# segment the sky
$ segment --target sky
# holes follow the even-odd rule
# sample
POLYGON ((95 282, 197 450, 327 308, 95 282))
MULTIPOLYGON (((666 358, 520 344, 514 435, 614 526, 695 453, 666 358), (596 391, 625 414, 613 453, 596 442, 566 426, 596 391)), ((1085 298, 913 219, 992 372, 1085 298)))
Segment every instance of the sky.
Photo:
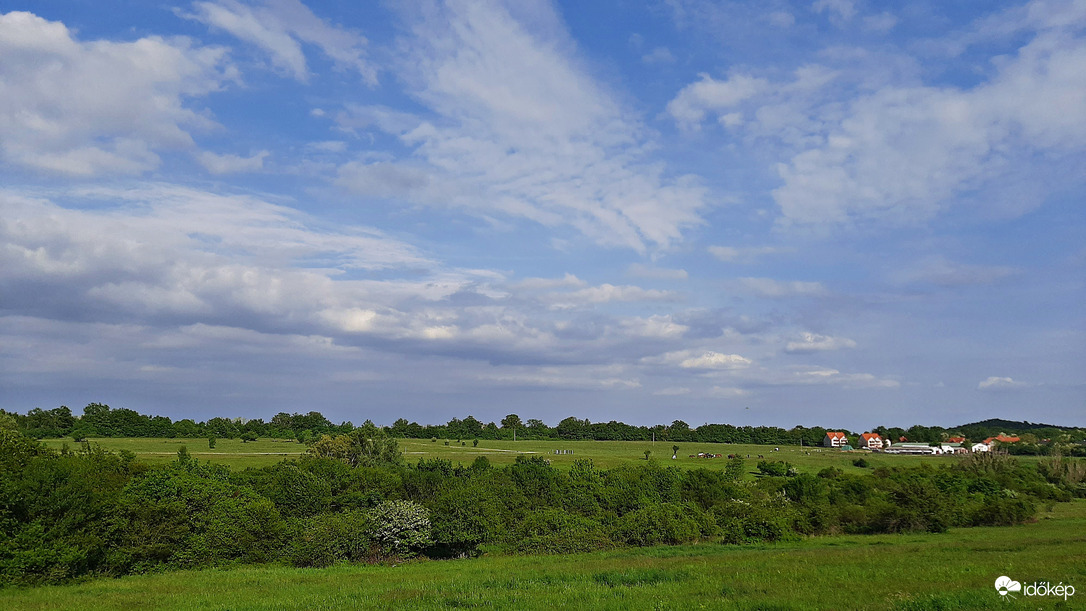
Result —
POLYGON ((637 424, 668 423, 848 427, 961 424, 991 418, 1086 426, 1086 0, 985 1, 765 0, 747 2, 691 0, 302 2, 298 0, 7 0, 0 5, 0 407, 12 411, 103 403, 176 418, 259 417, 318 410, 333 421, 442 423, 469 414, 487 423, 512 413, 554 424, 566 417, 637 424))

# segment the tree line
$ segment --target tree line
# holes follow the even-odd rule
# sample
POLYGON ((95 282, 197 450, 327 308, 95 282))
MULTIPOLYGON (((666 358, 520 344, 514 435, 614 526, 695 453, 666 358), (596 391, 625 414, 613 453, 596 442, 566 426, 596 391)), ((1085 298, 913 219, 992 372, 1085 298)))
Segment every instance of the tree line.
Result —
POLYGON ((559 470, 541 456, 519 456, 514 464, 495 468, 483 455, 465 467, 440 458, 406 463, 395 439, 372 424, 318 439, 302 458, 236 472, 192 458, 183 445, 174 461, 156 466, 143 465, 131 452, 109 453, 87 442, 74 449, 53 450, 11 428, 11 419, 0 419, 0 584, 56 583, 93 576, 115 576, 168 569, 258 563, 321 567, 343 562, 386 562, 421 555, 437 559, 489 554, 552 554, 660 544, 744 544, 838 533, 942 532, 952 527, 1019 524, 1033 517, 1039 506, 1086 495, 1084 462, 1055 457, 1031 467, 999 453, 978 454, 941 467, 881 468, 850 475, 832 466, 812 475, 775 460, 759 462, 753 481, 742 458, 731 459, 724 470, 681 470, 649 459, 601 470, 587 460, 578 460, 567 470, 559 470))
MULTIPOLYGON (((693 427, 681 420, 675 420, 669 425, 637 426, 615 421, 597 422, 570 416, 551 426, 538 419, 523 420, 516 414, 509 414, 499 422, 485 423, 473 417, 453 418, 445 424, 421 424, 400 418, 382 430, 394 437, 423 439, 548 440, 649 441, 723 443, 820 446, 828 430, 843 431, 854 439, 859 434, 840 427, 832 428, 796 426, 790 429, 768 426, 737 426, 726 424, 705 424, 693 427)), ((77 418, 67 406, 46 410, 36 407, 25 414, 11 413, 19 430, 34 438, 140 437, 253 439, 267 437, 311 442, 321 436, 347 433, 357 428, 349 421, 335 424, 315 410, 304 414, 279 412, 269 420, 215 417, 203 422, 186 419, 174 421, 167 417, 145 415, 127 408, 113 408, 97 402, 84 407, 82 416, 77 418)), ((1009 451, 1022 454, 1046 454, 1045 445, 1052 441, 1063 443, 1066 454, 1086 455, 1086 447, 1074 443, 1086 440, 1086 430, 999 420, 992 420, 950 428, 917 425, 907 428, 878 426, 870 431, 896 443, 903 438, 911 442, 938 443, 956 435, 978 440, 1004 433, 1021 435, 1022 443, 1011 446, 1009 451)))

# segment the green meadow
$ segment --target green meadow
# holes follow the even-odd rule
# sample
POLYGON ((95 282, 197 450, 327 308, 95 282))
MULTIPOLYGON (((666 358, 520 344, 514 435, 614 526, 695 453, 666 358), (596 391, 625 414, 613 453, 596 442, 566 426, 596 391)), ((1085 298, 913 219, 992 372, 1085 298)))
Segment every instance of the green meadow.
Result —
POLYGON ((644 548, 561 556, 502 556, 443 561, 423 560, 384 566, 340 565, 325 569, 299 569, 263 565, 133 576, 60 586, 0 590, 0 608, 13 610, 54 609, 337 609, 726 609, 773 610, 859 609, 898 610, 1014 609, 1086 609, 1086 501, 1080 500, 1043 509, 1036 522, 1019 526, 955 529, 943 534, 921 534, 815 537, 787 544, 751 546, 700 545, 644 548), (1074 585, 1077 593, 1068 599, 1030 597, 1000 598, 994 587, 995 578, 1005 574, 1024 584, 1043 581, 1074 585))
MULTIPOLYGON (((442 458, 468 466, 479 456, 485 456, 494 465, 512 464, 518 455, 543 456, 559 468, 568 468, 576 459, 590 459, 598 468, 609 469, 631 461, 645 461, 645 451, 651 451, 650 459, 681 468, 724 469, 729 453, 748 459, 747 470, 755 472, 759 454, 766 460, 788 461, 801 472, 817 473, 821 469, 831 466, 861 474, 865 469, 852 465, 854 460, 863 458, 869 467, 928 464, 952 464, 958 457, 936 456, 889 455, 863 451, 843 452, 829 448, 711 443, 650 441, 510 441, 480 440, 476 447, 471 440, 399 439, 399 446, 408 462, 416 462, 420 459, 442 458), (699 453, 720 454, 725 458, 689 458, 699 453), (679 445, 677 457, 672 460, 672 448, 679 445), (571 452, 555 455, 555 450, 571 452)), ((217 439, 215 449, 209 449, 207 438, 95 438, 88 441, 110 451, 129 450, 146 463, 157 464, 173 460, 182 444, 196 458, 226 465, 233 469, 267 466, 288 458, 296 458, 306 451, 306 446, 293 440, 263 438, 249 443, 234 439, 217 439)), ((80 445, 67 438, 42 441, 50 447, 58 449, 66 445, 74 449, 80 445)), ((1037 457, 1017 457, 1021 462, 1036 462, 1037 457)))

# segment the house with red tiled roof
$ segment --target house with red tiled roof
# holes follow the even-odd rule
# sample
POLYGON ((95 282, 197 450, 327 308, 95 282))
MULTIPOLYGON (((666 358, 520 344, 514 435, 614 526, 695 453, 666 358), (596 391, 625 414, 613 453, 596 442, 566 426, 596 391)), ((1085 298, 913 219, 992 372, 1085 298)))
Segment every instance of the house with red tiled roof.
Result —
POLYGON ((827 431, 822 444, 826 447, 831 447, 838 448, 849 444, 849 440, 844 432, 831 431, 827 431))
POLYGON ((947 443, 964 443, 966 440, 966 438, 962 436, 956 436, 952 437, 948 437, 946 440, 947 443))
POLYGON ((994 442, 1005 443, 1012 443, 1019 442, 1020 438, 1016 436, 1007 436, 1002 433, 994 437, 990 437, 984 440, 984 443, 992 447, 994 442))
POLYGON ((881 436, 876 433, 863 433, 860 437, 858 446, 862 448, 873 449, 882 449, 884 444, 881 436))

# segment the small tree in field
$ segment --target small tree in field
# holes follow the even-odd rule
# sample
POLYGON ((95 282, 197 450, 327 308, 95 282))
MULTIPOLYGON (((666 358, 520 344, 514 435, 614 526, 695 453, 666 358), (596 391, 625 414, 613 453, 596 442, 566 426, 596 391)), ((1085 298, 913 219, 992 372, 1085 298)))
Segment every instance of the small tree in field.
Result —
POLYGON ((208 440, 208 445, 209 449, 213 449, 216 447, 217 439, 214 437, 209 437, 208 440))
POLYGON ((473 447, 477 447, 479 443, 479 441, 477 438, 473 440, 473 447))
POLYGON ((645 450, 644 452, 646 461, 648 461, 652 452, 651 450, 645 450))
POLYGON ((679 449, 679 446, 675 445, 673 445, 673 459, 676 459, 677 457, 677 453, 679 449))

